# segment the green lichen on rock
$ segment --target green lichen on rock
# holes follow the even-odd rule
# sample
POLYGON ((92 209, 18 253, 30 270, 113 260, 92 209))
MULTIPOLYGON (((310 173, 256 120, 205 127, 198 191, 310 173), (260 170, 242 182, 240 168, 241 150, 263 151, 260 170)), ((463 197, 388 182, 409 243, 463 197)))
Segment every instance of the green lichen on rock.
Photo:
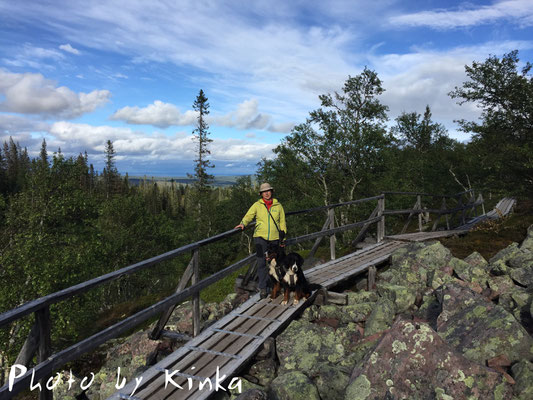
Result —
POLYGON ((320 396, 316 387, 310 379, 303 373, 298 371, 294 371, 279 376, 270 384, 270 391, 273 397, 279 400, 320 400, 320 396))
POLYGON ((533 399, 533 364, 527 360, 522 360, 512 366, 512 374, 516 382, 513 388, 514 394, 520 399, 533 399))
POLYGON ((341 336, 333 328, 326 326, 321 326, 302 320, 294 320, 276 339, 276 344, 281 373, 298 370, 308 372, 312 374, 321 362, 329 362, 334 364, 340 362, 346 355, 341 336))
POLYGON ((249 390, 254 389, 264 390, 265 388, 259 385, 253 383, 241 377, 237 379, 239 379, 241 384, 241 392, 236 388, 230 391, 231 392, 230 396, 230 400, 234 400, 243 393, 249 390))
POLYGON ((386 298, 381 298, 376 304, 372 312, 367 319, 365 327, 364 336, 370 336, 377 333, 389 328, 392 324, 396 313, 395 304, 390 300, 386 298))
POLYGON ((473 251, 469 256, 464 259, 464 261, 471 265, 476 267, 480 267, 487 271, 488 271, 489 267, 489 263, 488 262, 481 254, 476 251, 473 251))
POLYGON ((338 399, 343 397, 346 387, 349 382, 349 376, 348 369, 326 363, 318 365, 317 372, 312 378, 319 393, 321 399, 338 399))
POLYGON ((378 301, 378 296, 375 291, 371 291, 361 290, 363 291, 351 292, 346 292, 348 299, 348 305, 355 305, 363 303, 374 303, 378 301))
POLYGON ((371 387, 371 383, 365 375, 359 375, 353 382, 349 384, 346 390, 344 400, 364 400, 368 398, 372 393, 371 387))
POLYGON ((404 312, 408 310, 415 304, 417 292, 408 286, 398 285, 386 282, 378 282, 376 286, 379 294, 383 297, 386 297, 394 302, 396 310, 396 313, 400 313, 404 312))

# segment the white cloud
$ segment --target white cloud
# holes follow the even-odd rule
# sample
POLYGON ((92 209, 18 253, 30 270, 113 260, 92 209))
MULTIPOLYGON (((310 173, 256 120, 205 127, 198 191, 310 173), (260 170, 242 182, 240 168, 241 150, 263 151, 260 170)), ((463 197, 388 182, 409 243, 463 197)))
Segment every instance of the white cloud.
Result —
POLYGON ((0 94, 5 97, 0 103, 0 111, 12 112, 26 114, 36 114, 48 116, 56 116, 64 118, 73 118, 92 111, 109 101, 110 92, 106 90, 95 90, 89 93, 76 93, 64 86, 56 87, 56 83, 45 78, 41 74, 27 73, 21 74, 8 72, 0 69, 0 94))
MULTIPOLYGON (((86 151, 90 153, 104 153, 106 140, 111 140, 118 156, 131 162, 136 161, 141 162, 151 160, 192 160, 196 155, 196 145, 190 133, 178 132, 171 136, 165 135, 160 133, 150 134, 125 128, 120 128, 108 126, 94 126, 86 124, 78 124, 65 121, 61 121, 53 124, 50 129, 49 134, 55 139, 50 142, 50 146, 61 147, 64 152, 76 153, 86 151)), ((212 161, 220 160, 233 161, 258 160, 264 157, 271 156, 274 145, 235 139, 216 139, 210 144, 211 156, 212 161)))
MULTIPOLYGON (((153 103, 143 108, 136 106, 132 107, 128 106, 118 110, 109 118, 112 120, 118 120, 126 122, 130 124, 145 125, 152 125, 161 128, 167 128, 171 126, 182 126, 193 125, 197 123, 197 117, 198 113, 192 110, 188 110, 183 113, 175 105, 157 100, 153 103)), ((268 130, 274 132, 288 132, 295 124, 289 123, 272 124, 272 116, 259 112, 257 99, 251 99, 240 103, 235 111, 231 111, 224 115, 218 116, 208 115, 206 118, 207 123, 211 125, 221 126, 247 130, 251 129, 268 130)))
POLYGON ((4 64, 12 67, 28 67, 37 69, 52 68, 45 62, 50 61, 56 63, 64 59, 64 55, 60 52, 54 49, 47 49, 34 46, 28 43, 24 43, 21 47, 16 49, 9 57, 4 57, 2 60, 4 64))
POLYGON ((49 128, 49 124, 45 122, 39 121, 34 120, 15 115, 0 113, 0 134, 9 135, 20 135, 21 133, 42 132, 46 132, 49 128))
POLYGON ((69 44, 64 44, 59 46, 60 49, 66 52, 77 55, 80 55, 80 51, 74 48, 69 44))
POLYGON ((131 107, 128 106, 116 111, 110 118, 112 120, 119 120, 124 121, 130 124, 145 125, 152 125, 161 128, 166 128, 170 126, 180 126, 191 125, 195 123, 197 118, 197 113, 191 110, 182 113, 175 105, 157 100, 152 104, 148 105, 147 107, 141 108, 137 106, 131 107))
POLYGON ((407 26, 426 26, 439 29, 448 29, 493 23, 499 20, 504 20, 512 22, 522 26, 529 26, 533 25, 533 2, 530 0, 506 0, 496 2, 491 5, 484 5, 476 8, 472 3, 467 3, 453 11, 442 9, 434 11, 426 11, 390 17, 389 21, 394 25, 407 26))

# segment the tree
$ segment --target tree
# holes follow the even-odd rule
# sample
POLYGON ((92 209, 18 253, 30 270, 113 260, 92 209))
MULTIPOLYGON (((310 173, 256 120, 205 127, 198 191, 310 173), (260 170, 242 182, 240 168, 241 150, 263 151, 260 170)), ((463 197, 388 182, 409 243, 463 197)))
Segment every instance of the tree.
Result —
POLYGON ((470 102, 475 104, 482 110, 480 122, 460 120, 459 123, 464 131, 473 133, 472 145, 480 155, 478 168, 484 172, 489 184, 495 188, 507 188, 517 192, 533 192, 533 78, 530 74, 532 66, 528 61, 520 71, 518 65, 519 61, 517 49, 500 58, 491 56, 481 63, 473 62, 471 66, 464 66, 469 79, 450 93, 450 97, 460 99, 459 104, 470 102))
POLYGON ((394 181, 402 187, 395 186, 397 190, 422 191, 433 193, 442 193, 449 181, 450 175, 449 169, 453 166, 449 164, 449 156, 453 149, 454 141, 448 137, 447 131, 443 125, 432 121, 432 114, 429 106, 427 105, 423 116, 417 112, 403 113, 396 118, 396 125, 392 127, 391 132, 397 137, 399 146, 397 152, 399 156, 395 163, 402 168, 390 168, 391 172, 395 175, 394 181))
POLYGON ((105 166, 103 171, 103 175, 105 190, 106 195, 108 196, 118 191, 119 179, 119 174, 115 162, 116 153, 114 149, 113 144, 111 140, 107 140, 106 144, 105 153, 105 166))
POLYGON ((208 146, 213 140, 208 137, 209 133, 208 131, 209 127, 206 121, 206 117, 209 113, 209 106, 208 99, 201 89, 193 104, 193 108, 198 114, 196 127, 193 131, 194 139, 196 142, 196 149, 198 157, 194 162, 196 163, 195 170, 196 186, 201 191, 205 191, 208 184, 215 178, 207 172, 207 169, 215 167, 210 162, 207 157, 210 153, 208 146))
MULTIPOLYGON (((307 186, 320 192, 324 204, 340 201, 352 200, 359 185, 364 181, 367 191, 372 180, 382 169, 382 152, 392 141, 385 128, 387 107, 376 98, 383 93, 382 83, 375 72, 365 68, 360 75, 348 78, 341 93, 327 94, 319 96, 322 108, 312 111, 306 122, 295 127, 287 138, 274 151, 281 161, 287 160, 293 166, 298 165, 299 172, 312 178, 315 183, 307 186)), ((271 169, 290 168, 289 164, 263 163, 260 168, 260 175, 266 167, 271 169)))

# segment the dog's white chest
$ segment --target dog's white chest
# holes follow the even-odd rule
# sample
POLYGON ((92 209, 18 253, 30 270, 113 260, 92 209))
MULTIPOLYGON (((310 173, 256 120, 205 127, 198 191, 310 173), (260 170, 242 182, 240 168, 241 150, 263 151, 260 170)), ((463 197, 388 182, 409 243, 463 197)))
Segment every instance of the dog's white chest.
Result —
POLYGON ((277 264, 275 259, 272 259, 269 263, 269 273, 275 280, 279 282, 279 280, 278 276, 276 272, 276 268, 277 264))

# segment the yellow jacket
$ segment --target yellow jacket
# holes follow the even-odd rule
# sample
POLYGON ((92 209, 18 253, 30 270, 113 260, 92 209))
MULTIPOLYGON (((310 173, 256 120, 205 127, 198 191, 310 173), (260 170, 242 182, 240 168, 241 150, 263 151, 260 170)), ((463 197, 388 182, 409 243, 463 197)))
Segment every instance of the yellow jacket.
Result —
POLYGON ((253 236, 256 237, 261 237, 267 240, 279 240, 279 235, 278 228, 282 231, 287 232, 284 209, 277 199, 273 199, 273 203, 269 211, 272 217, 268 213, 266 205, 262 198, 253 204, 243 218, 241 222, 245 227, 255 218, 256 220, 256 224, 253 236), (277 228, 272 219, 276 222, 277 228))

